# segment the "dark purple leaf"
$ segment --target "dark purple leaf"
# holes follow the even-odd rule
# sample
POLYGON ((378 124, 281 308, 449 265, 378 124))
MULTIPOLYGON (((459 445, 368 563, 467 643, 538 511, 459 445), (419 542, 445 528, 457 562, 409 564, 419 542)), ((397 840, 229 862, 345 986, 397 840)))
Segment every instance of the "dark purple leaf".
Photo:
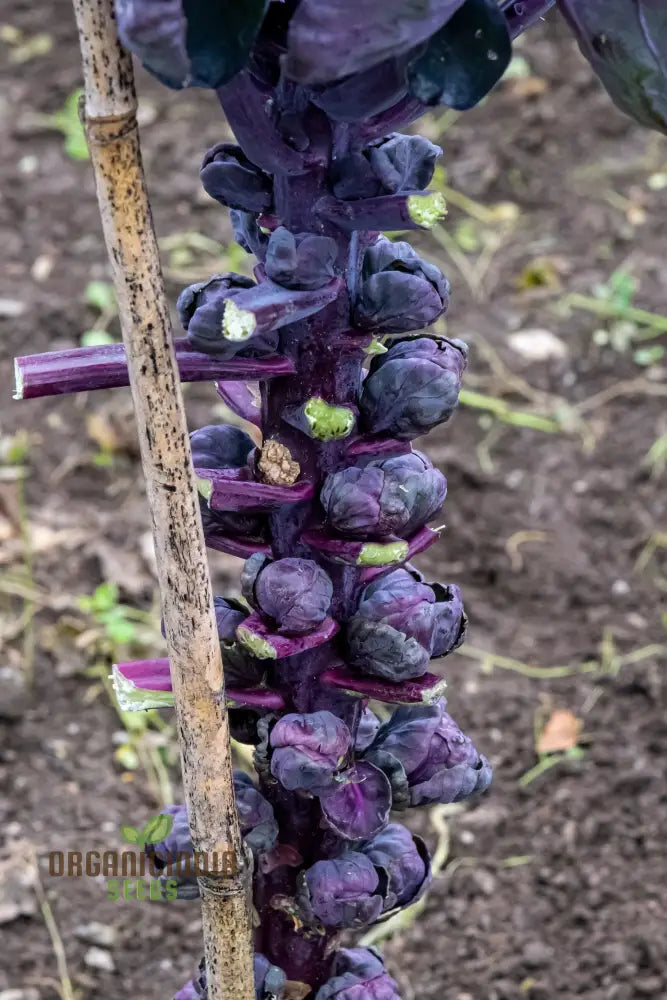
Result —
POLYGON ((206 153, 200 173, 200 177, 204 188, 211 197, 227 207, 255 213, 267 211, 272 205, 272 178, 250 162, 240 147, 229 143, 220 143, 206 153))
POLYGON ((427 105, 445 104, 458 110, 466 110, 478 104, 501 78, 511 60, 511 41, 507 21, 496 0, 467 0, 446 24, 429 41, 424 52, 415 59, 408 68, 409 93, 427 105))
POLYGON ((422 0, 418 3, 404 0, 338 0, 302 0, 290 22, 285 70, 288 76, 302 83, 313 84, 330 82, 367 69, 384 60, 400 54, 426 40, 444 24, 460 6, 463 0, 422 0))
POLYGON ((559 0, 560 8, 575 33, 581 49, 618 107, 642 125, 667 134, 667 6, 663 0, 559 0))
POLYGON ((252 44, 261 24, 267 5, 267 0, 244 0, 243 5, 231 0, 220 0, 213 5, 204 0, 114 0, 120 38, 124 45, 141 59, 146 68, 168 86, 179 89, 186 86, 219 87, 242 69, 248 58, 252 44))

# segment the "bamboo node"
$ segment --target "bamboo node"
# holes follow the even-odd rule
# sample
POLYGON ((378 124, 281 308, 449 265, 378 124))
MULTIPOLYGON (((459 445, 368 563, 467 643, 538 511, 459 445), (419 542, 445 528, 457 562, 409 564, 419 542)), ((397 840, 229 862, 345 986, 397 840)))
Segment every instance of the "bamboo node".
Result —
POLYGON ((109 145, 129 136, 138 130, 136 114, 132 111, 118 115, 102 116, 88 116, 85 111, 80 112, 88 141, 91 145, 100 146, 109 145))

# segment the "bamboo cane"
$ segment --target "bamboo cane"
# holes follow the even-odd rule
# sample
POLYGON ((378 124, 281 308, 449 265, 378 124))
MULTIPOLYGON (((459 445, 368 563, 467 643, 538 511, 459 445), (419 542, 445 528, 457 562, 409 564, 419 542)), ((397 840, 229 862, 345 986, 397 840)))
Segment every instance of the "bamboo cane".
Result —
POLYGON ((127 358, 152 523, 180 743, 184 787, 195 850, 208 854, 226 852, 235 873, 208 874, 200 879, 209 1000, 254 1000, 251 918, 252 863, 244 847, 235 806, 228 722, 224 701, 222 664, 212 602, 212 592, 181 392, 156 241, 144 177, 136 119, 136 103, 131 58, 119 45, 111 0, 74 0, 85 77, 85 128, 94 169, 105 240, 111 262, 127 358))

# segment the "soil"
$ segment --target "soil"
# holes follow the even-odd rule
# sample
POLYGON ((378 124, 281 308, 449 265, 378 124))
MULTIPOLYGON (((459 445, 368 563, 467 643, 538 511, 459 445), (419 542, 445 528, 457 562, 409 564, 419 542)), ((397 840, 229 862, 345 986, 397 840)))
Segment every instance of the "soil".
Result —
MULTIPOLYGON (((550 1000, 555 997, 618 1000, 667 996, 665 727, 665 547, 645 548, 665 527, 665 362, 641 368, 627 350, 599 343, 608 323, 585 311, 565 308, 567 294, 587 294, 619 268, 638 280, 637 305, 664 311, 666 149, 663 138, 638 131, 609 104, 556 17, 522 43, 524 74, 506 83, 481 107, 457 120, 432 118, 419 126, 432 138, 442 137, 448 185, 474 201, 471 214, 452 202, 446 231, 458 238, 457 264, 431 236, 417 242, 451 277, 454 291, 447 330, 472 344, 468 390, 492 396, 519 411, 567 421, 555 432, 508 424, 469 404, 427 444, 449 481, 445 539, 419 563, 435 577, 462 584, 472 625, 469 651, 439 664, 448 680, 450 711, 494 761, 495 785, 481 801, 448 815, 449 859, 420 919, 383 946, 404 1000, 550 1000), (582 721, 581 750, 530 780, 536 762, 535 721, 565 709, 582 721), (512 334, 528 330, 552 333, 558 355, 535 361, 513 348, 512 334), (525 667, 570 666, 555 676, 528 676, 525 667), (488 212, 500 202, 518 207, 513 211, 488 212), (571 427, 574 407, 585 422, 571 427)), ((30 870, 19 868, 20 853, 33 850, 77 998, 166 1000, 191 973, 201 950, 198 905, 108 900, 103 878, 49 877, 47 852, 120 847, 120 824, 139 825, 162 805, 140 768, 118 749, 123 727, 91 666, 112 654, 76 600, 104 581, 116 581, 125 604, 150 609, 155 591, 146 510, 127 390, 20 403, 11 401, 11 356, 76 345, 97 314, 82 299, 90 280, 109 280, 89 163, 68 158, 61 135, 39 117, 57 112, 81 81, 72 12, 66 0, 38 6, 19 0, 6 17, 22 38, 3 28, 1 200, 3 349, 0 406, 4 463, 0 470, 0 600, 3 684, 32 671, 32 688, 10 702, 5 689, 0 725, 2 948, 0 990, 19 989, 24 1000, 57 998, 63 977, 30 870), (109 961, 90 951, 91 920, 116 932, 109 961), (41 32, 51 39, 50 51, 26 58, 25 43, 41 32), (24 479, 7 447, 25 431, 24 479), (32 567, 21 539, 21 525, 32 533, 32 567)), ((202 152, 224 135, 214 98, 202 93, 170 94, 140 73, 145 164, 173 302, 181 286, 225 266, 180 233, 200 234, 229 246, 226 215, 199 190, 197 171, 202 152)), ((223 411, 209 386, 186 390, 192 427, 220 419, 223 411)), ((233 589, 238 562, 212 553, 217 593, 233 589)), ((409 820, 435 845, 436 833, 424 813, 409 820)), ((169 769, 178 796, 177 767, 169 769)))

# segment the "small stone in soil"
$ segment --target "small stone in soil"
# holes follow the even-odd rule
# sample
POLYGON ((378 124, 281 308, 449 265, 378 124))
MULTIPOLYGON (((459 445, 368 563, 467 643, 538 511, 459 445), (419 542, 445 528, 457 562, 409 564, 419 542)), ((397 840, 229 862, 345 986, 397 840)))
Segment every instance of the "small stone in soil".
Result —
POLYGON ((88 968, 111 973, 115 971, 115 963, 110 953, 102 948, 96 947, 90 947, 84 955, 84 963, 88 968))
POLYGON ((113 948, 116 943, 117 937, 117 932, 113 926, 100 923, 101 922, 93 921, 88 923, 77 926, 74 932, 75 936, 86 943, 103 948, 113 948))
POLYGON ((0 717, 9 720, 18 720, 23 716, 30 703, 30 693, 27 687, 25 676, 18 667, 2 666, 0 670, 0 717))
POLYGON ((552 956, 552 949, 541 941, 529 941, 524 948, 523 953, 523 960, 525 965, 530 968, 537 968, 542 967, 548 964, 552 956))

